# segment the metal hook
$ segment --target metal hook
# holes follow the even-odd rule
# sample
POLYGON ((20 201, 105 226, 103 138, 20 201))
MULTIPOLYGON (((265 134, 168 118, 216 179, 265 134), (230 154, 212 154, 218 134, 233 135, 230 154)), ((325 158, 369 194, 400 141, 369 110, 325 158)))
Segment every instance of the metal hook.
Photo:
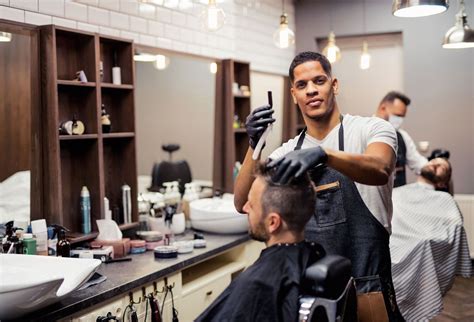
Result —
POLYGON ((133 298, 133 292, 130 292, 129 294, 130 302, 130 306, 134 304, 139 304, 141 303, 141 299, 142 299, 140 296, 138 302, 135 302, 133 298))

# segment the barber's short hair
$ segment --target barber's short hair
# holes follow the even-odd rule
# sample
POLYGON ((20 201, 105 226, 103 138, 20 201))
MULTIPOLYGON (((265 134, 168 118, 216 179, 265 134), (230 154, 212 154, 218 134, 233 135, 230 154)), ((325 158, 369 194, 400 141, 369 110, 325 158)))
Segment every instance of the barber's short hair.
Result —
POLYGON ((262 194, 261 201, 263 214, 266 215, 272 212, 278 213, 286 224, 289 230, 298 233, 303 232, 306 224, 314 213, 315 209, 315 194, 314 185, 306 172, 299 177, 292 180, 287 184, 283 185, 272 181, 272 176, 277 169, 267 169, 265 164, 261 163, 257 170, 256 176, 262 178, 265 182, 266 186, 262 194))
POLYGON ((294 80, 294 69, 299 65, 309 61, 316 61, 320 63, 323 69, 330 79, 332 76, 332 69, 331 64, 327 58, 321 54, 316 52, 306 51, 307 52, 302 52, 296 55, 290 65, 289 70, 289 77, 292 84, 294 80))
POLYGON ((391 92, 387 93, 381 101, 381 103, 388 102, 392 103, 395 99, 399 99, 407 106, 409 106, 411 102, 410 98, 403 94, 399 92, 395 91, 389 91, 391 92))

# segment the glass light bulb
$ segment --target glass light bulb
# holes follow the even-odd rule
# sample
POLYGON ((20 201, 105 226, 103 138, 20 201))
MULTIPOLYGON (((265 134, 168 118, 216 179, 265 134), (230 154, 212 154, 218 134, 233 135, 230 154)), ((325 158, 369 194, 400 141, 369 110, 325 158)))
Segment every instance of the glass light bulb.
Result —
POLYGON ((295 39, 294 33, 290 28, 289 29, 287 24, 281 24, 278 29, 274 32, 273 39, 275 45, 279 48, 288 48, 290 45, 294 43, 295 39))
POLYGON ((368 46, 367 42, 364 42, 363 44, 363 48, 362 53, 360 59, 360 68, 363 70, 369 69, 370 67, 370 63, 371 57, 368 51, 368 46))
POLYGON ((212 74, 216 74, 217 72, 217 63, 213 62, 210 65, 210 71, 212 74))
POLYGON ((156 59, 153 64, 154 64, 154 67, 159 70, 163 70, 167 68, 169 64, 170 61, 168 57, 164 55, 156 55, 155 57, 156 59))
POLYGON ((203 26, 207 31, 216 31, 223 27, 225 23, 225 13, 221 8, 217 7, 215 3, 210 3, 203 11, 200 18, 203 26))
POLYGON ((328 43, 326 47, 324 48, 322 52, 324 56, 326 56, 330 63, 334 63, 340 60, 341 58, 341 53, 339 47, 336 46, 335 40, 335 36, 333 32, 331 32, 328 37, 328 43))

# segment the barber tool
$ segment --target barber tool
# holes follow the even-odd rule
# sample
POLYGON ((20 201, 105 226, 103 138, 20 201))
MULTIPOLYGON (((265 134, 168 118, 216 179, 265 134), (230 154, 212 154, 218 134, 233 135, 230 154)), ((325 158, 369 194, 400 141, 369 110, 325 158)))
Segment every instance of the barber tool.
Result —
POLYGON ((124 257, 124 258, 108 259, 104 261, 102 261, 106 264, 117 262, 133 261, 131 257, 124 257))
MULTIPOLYGON (((257 144, 253 153, 252 158, 253 160, 257 160, 265 143, 267 137, 271 131, 274 125, 270 124, 269 124, 264 132, 260 138, 257 144)), ((268 103, 270 107, 273 107, 272 92, 268 90, 268 103)))
POLYGON ((96 320, 96 322, 100 322, 115 321, 119 321, 116 316, 113 316, 111 312, 108 312, 106 316, 98 316, 96 320))

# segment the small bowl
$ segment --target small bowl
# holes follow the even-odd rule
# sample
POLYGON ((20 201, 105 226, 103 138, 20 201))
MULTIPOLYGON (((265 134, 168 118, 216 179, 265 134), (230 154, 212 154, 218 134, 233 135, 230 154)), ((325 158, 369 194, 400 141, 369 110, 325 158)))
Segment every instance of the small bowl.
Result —
POLYGON ((163 239, 163 235, 161 232, 157 231, 137 231, 136 234, 139 238, 148 242, 154 242, 159 241, 163 239))
POLYGON ((188 240, 190 241, 178 241, 173 243, 173 246, 177 247, 177 250, 179 254, 191 253, 194 249, 194 244, 193 240, 188 240))

